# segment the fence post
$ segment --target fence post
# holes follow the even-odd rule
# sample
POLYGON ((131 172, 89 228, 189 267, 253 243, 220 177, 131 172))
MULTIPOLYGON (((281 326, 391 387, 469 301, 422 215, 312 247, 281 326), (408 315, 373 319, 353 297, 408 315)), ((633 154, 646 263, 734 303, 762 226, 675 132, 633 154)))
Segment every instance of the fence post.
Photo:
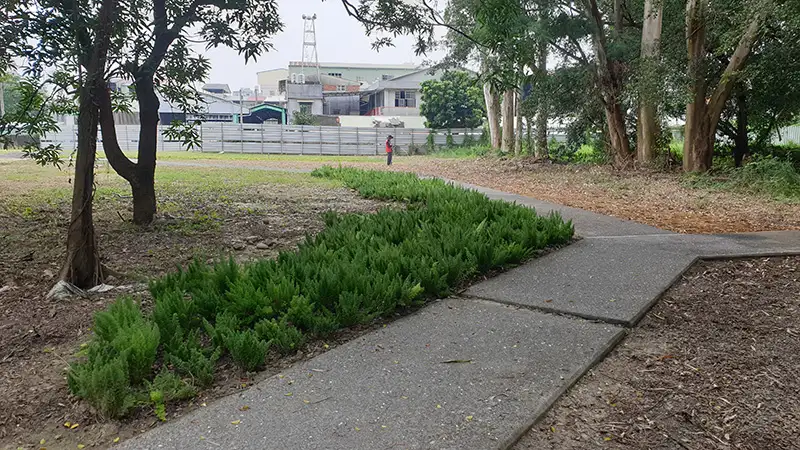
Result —
POLYGON ((264 154, 264 123, 260 124, 260 131, 261 139, 260 146, 261 154, 264 154))
POLYGON ((356 127, 356 151, 355 153, 357 156, 360 155, 360 146, 359 131, 359 127, 356 127))
POLYGON ((322 155, 323 151, 323 137, 322 126, 320 126, 319 129, 319 154, 322 155))
POLYGON ((220 122, 221 136, 221 152, 224 152, 224 141, 225 143, 224 136, 224 122, 220 122))
POLYGON ((305 154, 304 153, 304 126, 306 125, 300 125, 301 141, 301 155, 305 154))
POLYGON ((374 145, 375 156, 378 156, 378 144, 379 138, 378 140, 379 135, 378 132, 379 128, 375 128, 375 147, 374 145))
POLYGON ((205 145, 203 138, 203 126, 204 122, 200 122, 199 128, 200 142, 200 147, 201 153, 204 153, 204 143, 205 145))
POLYGON ((279 153, 282 154, 284 153, 284 130, 285 124, 280 124, 279 148, 279 153))
POLYGON ((339 126, 337 131, 338 135, 337 137, 338 141, 337 152, 340 157, 341 155, 341 144, 342 146, 341 137, 341 126, 339 126))
POLYGON ((129 130, 129 126, 125 125, 124 124, 125 132, 125 137, 126 143, 125 147, 126 151, 130 152, 130 147, 129 130))
POLYGON ((240 149, 240 153, 244 154, 244 133, 243 124, 241 121, 241 114, 239 118, 240 126, 240 141, 241 145, 240 149))

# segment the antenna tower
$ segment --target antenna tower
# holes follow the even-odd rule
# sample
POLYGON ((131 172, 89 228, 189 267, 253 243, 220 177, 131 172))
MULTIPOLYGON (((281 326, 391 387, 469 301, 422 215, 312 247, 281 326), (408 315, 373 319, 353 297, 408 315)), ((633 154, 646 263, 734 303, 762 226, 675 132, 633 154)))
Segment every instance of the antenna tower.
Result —
POLYGON ((301 72, 303 75, 303 81, 305 81, 305 77, 307 73, 307 68, 312 73, 316 74, 317 83, 321 83, 320 74, 320 69, 317 50, 315 27, 316 14, 308 15, 301 16, 304 20, 304 24, 303 47, 301 65, 301 72))

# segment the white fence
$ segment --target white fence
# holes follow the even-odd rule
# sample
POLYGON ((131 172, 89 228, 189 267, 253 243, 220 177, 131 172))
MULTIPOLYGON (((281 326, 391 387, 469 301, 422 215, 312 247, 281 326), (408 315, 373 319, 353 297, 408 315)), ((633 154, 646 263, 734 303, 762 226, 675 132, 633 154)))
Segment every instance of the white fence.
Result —
MULTIPOLYGON (((400 128, 373 128, 321 126, 284 126, 272 124, 240 124, 221 122, 205 122, 199 128, 202 145, 197 151, 207 152, 320 155, 375 155, 384 153, 387 136, 393 134, 396 151, 401 154, 408 153, 414 146, 423 147, 427 145, 429 134, 433 134, 434 144, 438 146, 446 146, 449 133, 454 144, 461 145, 467 135, 474 140, 480 140, 481 129, 467 129, 439 130, 400 128)), ((116 132, 119 145, 123 151, 134 152, 138 149, 139 125, 116 125, 116 132)), ((63 149, 74 149, 77 138, 76 126, 66 125, 60 132, 47 135, 42 142, 61 144, 63 149)), ((169 140, 163 133, 167 127, 159 125, 158 151, 177 151, 186 149, 180 141, 169 140)), ((98 149, 101 141, 98 133, 98 149)))
POLYGON ((779 130, 776 133, 773 137, 773 143, 780 145, 784 145, 793 144, 795 145, 800 144, 800 125, 793 125, 795 126, 786 127, 779 130))

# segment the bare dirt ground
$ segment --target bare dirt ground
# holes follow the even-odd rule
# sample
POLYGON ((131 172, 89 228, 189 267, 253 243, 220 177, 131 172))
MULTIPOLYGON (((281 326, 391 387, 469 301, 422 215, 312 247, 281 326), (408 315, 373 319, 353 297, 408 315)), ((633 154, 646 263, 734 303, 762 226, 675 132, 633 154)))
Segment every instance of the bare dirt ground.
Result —
POLYGON ((708 449, 800 449, 800 312, 800 257, 704 262, 693 268, 665 296, 616 350, 578 382, 517 445, 515 449, 587 449, 591 448, 703 450, 708 449))
MULTIPOLYGON (((154 416, 145 412, 124 423, 100 423, 83 403, 68 394, 64 370, 91 333, 92 315, 119 295, 117 291, 62 302, 44 298, 59 271, 69 215, 69 173, 36 167, 32 162, 0 162, 0 356, 0 448, 75 448, 79 444, 89 446, 109 446, 117 436, 125 437, 154 425, 154 416)), ((125 274, 125 278, 108 280, 112 285, 132 285, 187 264, 193 257, 211 259, 231 256, 238 260, 273 257, 280 251, 291 249, 306 236, 323 228, 321 213, 330 209, 342 212, 373 212, 380 206, 342 187, 304 175, 197 168, 176 170, 158 169, 159 217, 149 230, 130 226, 130 200, 122 180, 99 168, 95 215, 99 246, 108 266, 125 274)), ((216 385, 191 403, 175 406, 169 413, 173 415, 252 384, 256 379, 246 378, 232 367, 223 368, 216 385)), ((331 338, 327 343, 316 342, 292 357, 273 360, 269 369, 258 376, 264 378, 297 360, 312 356, 363 330, 355 329, 331 338)), ((146 290, 134 294, 147 302, 146 290)))
POLYGON ((476 159, 459 158, 451 159, 415 156, 411 157, 396 156, 393 166, 387 168, 381 157, 366 163, 362 158, 353 162, 343 158, 332 163, 317 159, 311 161, 266 159, 207 161, 212 164, 224 163, 245 166, 259 165, 280 168, 294 168, 311 169, 324 165, 336 164, 382 170, 411 171, 424 175, 439 176, 478 185, 643 223, 679 233, 698 233, 705 234, 800 229, 800 204, 786 204, 762 197, 752 196, 723 191, 689 187, 683 183, 680 174, 642 171, 617 171, 609 167, 534 163, 529 160, 488 157, 476 159))

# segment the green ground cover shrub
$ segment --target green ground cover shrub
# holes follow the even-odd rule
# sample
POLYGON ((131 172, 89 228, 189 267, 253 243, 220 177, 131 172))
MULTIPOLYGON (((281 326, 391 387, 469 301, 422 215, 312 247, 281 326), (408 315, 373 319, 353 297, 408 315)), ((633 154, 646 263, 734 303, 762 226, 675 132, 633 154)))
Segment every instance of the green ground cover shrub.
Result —
POLYGON ((378 317, 452 293, 453 289, 477 274, 518 264, 539 250, 570 242, 574 227, 557 215, 539 216, 530 208, 489 199, 482 194, 449 185, 439 180, 422 180, 411 174, 322 168, 314 176, 338 181, 358 191, 364 197, 404 203, 404 209, 391 204, 374 214, 324 214, 325 230, 301 243, 296 251, 283 252, 275 259, 239 265, 230 260, 210 265, 199 261, 150 283, 154 304, 152 313, 146 315, 128 298, 121 299, 95 317, 95 332, 84 361, 72 365, 69 375, 70 389, 108 417, 119 417, 136 405, 151 405, 158 418, 166 417, 166 402, 185 397, 212 383, 216 361, 225 354, 244 371, 254 371, 263 366, 270 348, 285 354, 296 351, 309 337, 319 337, 343 327, 367 323, 378 317), (156 367, 159 375, 150 381, 156 367))

